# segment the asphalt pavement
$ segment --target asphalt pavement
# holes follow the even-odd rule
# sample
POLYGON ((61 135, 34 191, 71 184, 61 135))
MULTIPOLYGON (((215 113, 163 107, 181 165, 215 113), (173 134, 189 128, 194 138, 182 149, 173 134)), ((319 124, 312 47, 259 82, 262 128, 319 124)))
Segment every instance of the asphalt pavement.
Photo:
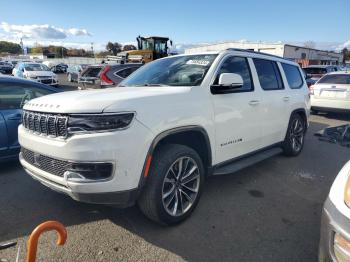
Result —
MULTIPOLYGON (((322 206, 333 180, 341 168, 350 158, 350 148, 318 140, 314 133, 326 127, 339 125, 350 122, 350 116, 339 114, 325 114, 311 117, 310 127, 308 131, 303 152, 297 157, 290 158, 280 155, 272 158, 231 175, 209 178, 198 206, 192 216, 182 224, 172 227, 159 226, 145 218, 138 208, 118 209, 111 207, 78 203, 66 196, 52 191, 28 176, 17 162, 0 164, 0 242, 17 241, 18 245, 0 252, 0 261, 15 261, 18 246, 22 247, 20 254, 23 261, 28 236, 35 226, 46 220, 57 220, 66 225, 68 232, 68 242, 62 247, 55 246, 55 234, 51 232, 45 233, 41 238, 39 244, 38 261, 231 261, 317 261, 320 221, 322 206)), ((74 89, 74 85, 63 85, 64 90, 74 89)))

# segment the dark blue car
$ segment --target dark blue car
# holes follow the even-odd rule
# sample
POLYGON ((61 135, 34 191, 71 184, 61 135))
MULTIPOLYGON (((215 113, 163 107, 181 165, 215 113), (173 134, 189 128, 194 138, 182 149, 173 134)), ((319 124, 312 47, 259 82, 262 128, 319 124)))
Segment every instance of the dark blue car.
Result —
POLYGON ((49 86, 32 81, 12 77, 0 76, 0 162, 18 158, 18 155, 20 148, 18 141, 18 131, 17 133, 18 126, 21 122, 22 108, 29 100, 42 96, 58 92, 58 90, 49 86))

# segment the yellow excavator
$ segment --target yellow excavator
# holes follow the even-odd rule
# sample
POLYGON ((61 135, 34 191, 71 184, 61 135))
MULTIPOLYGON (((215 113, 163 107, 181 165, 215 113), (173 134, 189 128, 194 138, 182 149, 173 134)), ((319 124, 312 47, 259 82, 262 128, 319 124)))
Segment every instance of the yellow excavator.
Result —
POLYGON ((137 40, 138 50, 134 50, 124 51, 117 54, 117 56, 108 56, 106 60, 113 61, 124 63, 147 63, 155 60, 161 58, 168 56, 168 41, 170 46, 172 46, 172 41, 167 37, 152 36, 148 37, 143 37, 139 36, 135 39, 137 40))

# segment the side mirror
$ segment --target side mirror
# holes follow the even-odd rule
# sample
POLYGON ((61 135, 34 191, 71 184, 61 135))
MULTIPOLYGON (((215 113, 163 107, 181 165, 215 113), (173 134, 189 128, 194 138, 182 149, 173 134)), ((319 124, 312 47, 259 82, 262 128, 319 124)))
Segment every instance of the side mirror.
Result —
POLYGON ((217 85, 212 85, 211 88, 211 92, 214 94, 222 94, 234 92, 233 90, 240 88, 243 86, 243 81, 242 77, 238 74, 232 73, 223 73, 219 75, 219 80, 217 85))

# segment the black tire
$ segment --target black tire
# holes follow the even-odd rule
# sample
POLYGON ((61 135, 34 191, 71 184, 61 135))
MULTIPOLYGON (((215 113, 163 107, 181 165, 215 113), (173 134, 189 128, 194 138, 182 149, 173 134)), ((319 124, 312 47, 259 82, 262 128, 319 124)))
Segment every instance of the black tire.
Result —
POLYGON ((304 144, 306 129, 306 124, 303 118, 298 114, 293 114, 290 119, 286 136, 282 146, 283 151, 285 155, 290 156, 297 156, 302 151, 304 144))
MULTIPOLYGON (((201 159, 197 152, 187 146, 176 144, 166 144, 157 149, 153 157, 146 184, 138 200, 138 205, 142 212, 150 219, 158 223, 165 225, 171 225, 179 223, 189 217, 198 203, 203 187, 205 170, 201 159), (184 198, 184 190, 188 190, 183 187, 181 189, 182 177, 186 179, 186 168, 195 162, 197 169, 190 175, 188 180, 193 179, 192 176, 197 177, 194 182, 198 190, 195 196, 189 194, 186 196, 190 196, 194 198, 191 204, 188 197, 184 198), (184 169, 182 176, 180 172, 178 173, 181 178, 173 182, 169 182, 169 175, 175 173, 170 171, 178 161, 188 161, 185 168, 178 168, 176 171, 184 169), (174 194, 169 195, 170 197, 166 198, 164 193, 165 187, 170 184, 169 193, 174 186, 174 194), (169 213, 169 209, 177 211, 179 209, 179 214, 173 215, 169 213), (188 200, 187 207, 184 201, 188 200), (177 200, 178 205, 174 206, 177 200), (165 202, 171 203, 168 206, 165 202), (174 204, 172 205, 172 200, 168 200, 173 199, 174 204), (181 185, 174 185, 177 183, 181 185)), ((195 167, 194 164, 191 169, 195 167)))

